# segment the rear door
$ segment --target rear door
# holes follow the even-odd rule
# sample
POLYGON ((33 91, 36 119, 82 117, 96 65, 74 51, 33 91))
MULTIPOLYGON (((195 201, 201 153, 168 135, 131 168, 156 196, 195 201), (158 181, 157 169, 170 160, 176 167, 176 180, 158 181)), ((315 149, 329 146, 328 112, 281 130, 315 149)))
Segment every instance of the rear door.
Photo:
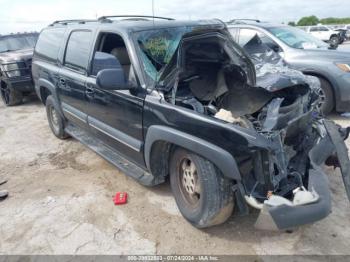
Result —
POLYGON ((74 123, 86 127, 87 125, 87 108, 85 96, 86 88, 85 86, 87 78, 87 71, 92 51, 92 45, 94 32, 90 30, 74 30, 69 33, 63 60, 63 65, 59 73, 58 89, 63 111, 67 118, 74 123))

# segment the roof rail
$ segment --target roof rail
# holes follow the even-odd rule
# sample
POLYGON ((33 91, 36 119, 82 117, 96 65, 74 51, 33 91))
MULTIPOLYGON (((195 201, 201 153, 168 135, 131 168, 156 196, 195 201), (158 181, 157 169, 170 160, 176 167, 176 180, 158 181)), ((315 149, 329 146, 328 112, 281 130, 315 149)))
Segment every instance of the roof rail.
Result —
POLYGON ((229 21, 228 20, 227 24, 235 24, 244 23, 244 21, 250 21, 258 23, 261 23, 261 21, 257 19, 233 19, 229 21))
POLYGON ((106 21, 110 22, 112 21, 108 18, 124 18, 128 19, 128 18, 132 20, 134 19, 141 18, 140 20, 142 20, 142 18, 147 18, 156 19, 167 20, 171 21, 176 19, 165 17, 154 16, 138 15, 113 15, 111 16, 102 16, 98 18, 98 21, 106 21))
POLYGON ((84 24, 88 22, 97 22, 97 20, 89 19, 72 19, 70 20, 59 20, 55 21, 51 24, 48 26, 53 26, 57 24, 66 25, 74 23, 80 24, 84 24))

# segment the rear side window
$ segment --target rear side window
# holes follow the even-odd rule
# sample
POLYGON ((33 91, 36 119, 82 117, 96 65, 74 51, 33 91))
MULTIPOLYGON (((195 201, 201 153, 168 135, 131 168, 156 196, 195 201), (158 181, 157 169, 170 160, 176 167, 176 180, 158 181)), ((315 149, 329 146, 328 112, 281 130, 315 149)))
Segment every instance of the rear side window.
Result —
POLYGON ((65 59, 65 66, 69 67, 76 70, 82 71, 86 71, 89 63, 89 58, 91 46, 92 38, 92 31, 73 31, 70 36, 68 42, 66 50, 65 59))
POLYGON ((36 55, 43 57, 50 60, 56 61, 57 59, 58 53, 60 49, 60 44, 65 32, 65 29, 61 28, 56 28, 58 29, 49 29, 42 31, 42 32, 39 37, 38 41, 36 45, 35 50, 36 55))

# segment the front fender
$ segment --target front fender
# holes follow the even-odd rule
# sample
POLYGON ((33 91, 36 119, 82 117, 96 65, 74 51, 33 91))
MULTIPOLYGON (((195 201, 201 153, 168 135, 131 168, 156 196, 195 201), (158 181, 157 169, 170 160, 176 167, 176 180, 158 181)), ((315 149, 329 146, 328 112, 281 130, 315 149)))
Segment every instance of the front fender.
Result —
POLYGON ((175 145, 179 146, 195 153, 202 156, 215 164, 225 176, 236 181, 240 181, 241 177, 236 161, 230 153, 215 145, 204 140, 194 136, 177 130, 169 127, 159 125, 156 125, 149 127, 146 136, 144 148, 145 161, 148 168, 150 171, 150 157, 153 144, 157 141, 165 141, 175 145))

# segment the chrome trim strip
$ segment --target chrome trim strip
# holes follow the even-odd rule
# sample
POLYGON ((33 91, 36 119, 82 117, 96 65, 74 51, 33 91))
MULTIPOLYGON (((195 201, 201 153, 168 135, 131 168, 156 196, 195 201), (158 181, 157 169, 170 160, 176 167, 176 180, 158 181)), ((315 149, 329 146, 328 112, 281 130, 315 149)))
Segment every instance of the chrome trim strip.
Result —
POLYGON ((87 115, 84 113, 67 104, 63 102, 62 103, 62 110, 66 113, 67 113, 77 119, 86 124, 87 124, 87 115))
POLYGON ((124 133, 105 124, 91 117, 88 117, 88 125, 93 128, 106 135, 115 140, 132 149, 137 152, 140 152, 142 143, 138 140, 124 133), (112 130, 114 134, 104 129, 107 129, 107 128, 112 130))
POLYGON ((68 110, 69 109, 63 108, 63 111, 67 113, 77 119, 85 123, 87 123, 86 120, 83 119, 77 115, 68 110))

